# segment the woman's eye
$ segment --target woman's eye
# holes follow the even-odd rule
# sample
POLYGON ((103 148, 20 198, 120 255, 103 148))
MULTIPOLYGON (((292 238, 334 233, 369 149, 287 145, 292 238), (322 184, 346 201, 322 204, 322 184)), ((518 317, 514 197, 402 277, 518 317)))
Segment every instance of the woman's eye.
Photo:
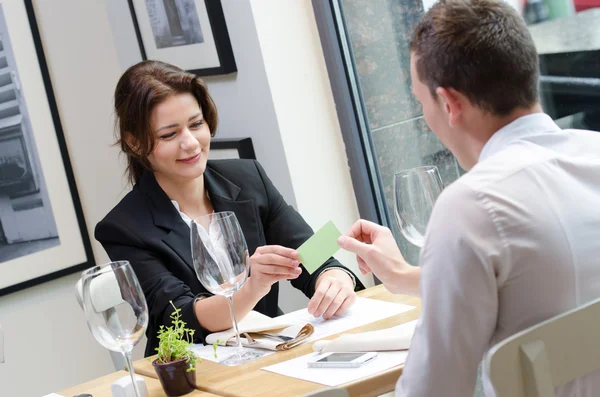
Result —
POLYGON ((166 140, 167 139, 173 138, 176 134, 176 132, 173 132, 160 136, 160 139, 166 140))
POLYGON ((196 122, 191 125, 191 128, 199 128, 203 123, 204 125, 204 121, 202 120, 201 120, 197 122, 196 122))

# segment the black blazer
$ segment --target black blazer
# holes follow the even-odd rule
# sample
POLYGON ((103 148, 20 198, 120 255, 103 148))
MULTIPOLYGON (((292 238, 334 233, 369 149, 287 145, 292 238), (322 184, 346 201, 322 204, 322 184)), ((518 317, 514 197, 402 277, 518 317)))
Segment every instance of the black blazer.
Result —
MULTIPOLYGON (((195 329, 195 343, 203 342, 208 332, 199 325, 193 308, 196 297, 212 295, 200 284, 193 268, 190 244, 190 230, 166 194, 159 185, 151 172, 145 172, 139 182, 103 220, 96 225, 95 238, 102 244, 112 261, 125 260, 130 262, 139 280, 149 307, 148 343, 145 352, 146 356, 153 355, 158 344, 157 333, 160 325, 171 325, 170 315, 173 310, 169 303, 170 299, 181 310, 182 320, 186 322, 188 327, 195 329)), ((258 162, 251 160, 217 160, 208 162, 204 175, 205 185, 215 211, 233 211, 238 219, 245 237, 250 255, 261 245, 279 245, 296 249, 314 233, 298 212, 288 205, 269 179, 258 162)), ((329 267, 343 265, 331 258, 311 275, 303 267, 303 273, 291 282, 293 286, 300 290, 308 297, 313 296, 316 279, 323 270, 329 267)), ((257 303, 255 310, 272 317, 278 316, 278 284, 275 283, 268 294, 257 303)), ((365 287, 357 280, 357 290, 365 287)))

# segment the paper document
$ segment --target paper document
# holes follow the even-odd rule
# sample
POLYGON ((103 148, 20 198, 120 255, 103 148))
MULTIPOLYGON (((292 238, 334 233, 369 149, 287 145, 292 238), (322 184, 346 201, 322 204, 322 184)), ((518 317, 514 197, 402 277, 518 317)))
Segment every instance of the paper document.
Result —
POLYGON ((379 352, 377 358, 357 368, 308 368, 308 360, 320 354, 314 353, 298 357, 297 358, 270 366, 261 369, 299 379, 334 387, 368 377, 402 364, 404 363, 409 351, 397 351, 395 352, 379 352))
POLYGON ((311 237, 306 241, 297 249, 299 260, 308 272, 312 273, 320 267, 323 263, 337 252, 340 248, 337 243, 337 239, 341 236, 341 233, 331 220, 329 221, 311 237))
POLYGON ((279 317, 280 321, 300 324, 311 323, 314 327, 314 333, 304 342, 310 342, 316 340, 386 318, 414 309, 414 306, 388 302, 367 298, 357 297, 354 305, 342 316, 333 318, 329 320, 325 320, 321 317, 315 318, 304 309, 289 313, 279 317))

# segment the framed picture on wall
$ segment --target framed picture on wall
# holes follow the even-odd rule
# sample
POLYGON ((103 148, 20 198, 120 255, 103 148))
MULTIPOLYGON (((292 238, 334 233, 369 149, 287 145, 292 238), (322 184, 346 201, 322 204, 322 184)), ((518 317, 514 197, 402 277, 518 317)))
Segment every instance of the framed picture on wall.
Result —
POLYGON ((220 0, 128 0, 137 37, 140 47, 142 58, 147 59, 164 61, 201 76, 224 74, 232 73, 237 71, 236 65, 220 0))
POLYGON ((220 159, 256 159, 254 150, 251 138, 243 138, 241 139, 212 139, 209 154, 209 160, 220 159))
POLYGON ((0 0, 0 275, 0 296, 93 266, 92 251, 73 175, 34 12, 32 0, 17 1, 0 0))

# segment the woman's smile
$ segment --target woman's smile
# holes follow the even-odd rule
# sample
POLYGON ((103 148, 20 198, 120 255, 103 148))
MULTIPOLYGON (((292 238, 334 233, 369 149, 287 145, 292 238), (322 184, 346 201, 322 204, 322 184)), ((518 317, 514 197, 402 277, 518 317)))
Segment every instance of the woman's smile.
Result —
POLYGON ((178 162, 186 164, 193 164, 197 163, 200 159, 200 157, 201 153, 198 153, 195 155, 187 158, 175 160, 178 162))

